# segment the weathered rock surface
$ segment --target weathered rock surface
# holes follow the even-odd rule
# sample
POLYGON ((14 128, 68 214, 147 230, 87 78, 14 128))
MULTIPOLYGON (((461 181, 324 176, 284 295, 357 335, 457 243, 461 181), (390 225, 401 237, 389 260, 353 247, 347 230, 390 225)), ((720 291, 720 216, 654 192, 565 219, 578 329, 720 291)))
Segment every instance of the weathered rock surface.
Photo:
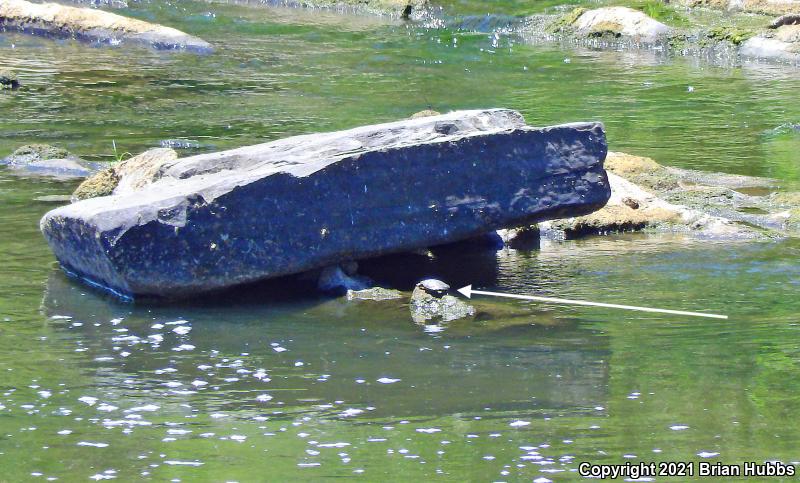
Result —
POLYGON ((64 179, 87 177, 99 168, 98 163, 94 163, 83 160, 61 148, 43 144, 32 144, 20 147, 7 157, 0 161, 0 165, 5 165, 16 174, 28 176, 51 177, 64 179))
POLYGON ((64 38, 75 38, 80 40, 113 44, 121 42, 130 42, 146 44, 161 49, 182 49, 198 52, 210 52, 214 49, 210 44, 198 38, 175 29, 95 9, 73 7, 50 3, 33 3, 23 0, 3 0, 0 4, 0 29, 21 31, 27 33, 64 38))
POLYGON ((542 128, 529 127, 515 111, 498 109, 481 111, 464 111, 337 132, 302 136, 222 152, 177 159, 160 168, 157 181, 130 193, 86 200, 51 211, 42 219, 41 229, 63 268, 119 293, 131 295, 186 296, 243 283, 305 271, 340 262, 459 241, 506 226, 588 213, 604 205, 610 194, 603 164, 606 152, 605 134, 599 123, 580 123, 542 128))
POLYGON ((168 163, 178 159, 177 152, 170 148, 154 148, 131 158, 117 162, 86 179, 78 186, 73 194, 74 199, 81 200, 114 194, 123 194, 133 192, 151 183, 158 178, 161 168, 168 163))
POLYGON ((800 62, 800 25, 796 24, 783 24, 775 28, 767 31, 757 36, 751 38, 742 43, 740 53, 745 57, 767 59, 792 62, 800 62))
POLYGON ((577 33, 587 36, 602 36, 609 35, 615 37, 624 37, 646 43, 653 43, 663 39, 670 33, 671 29, 664 24, 648 16, 643 12, 626 7, 605 7, 596 9, 576 12, 581 14, 575 16, 574 20, 570 19, 570 24, 564 27, 574 29, 577 33))

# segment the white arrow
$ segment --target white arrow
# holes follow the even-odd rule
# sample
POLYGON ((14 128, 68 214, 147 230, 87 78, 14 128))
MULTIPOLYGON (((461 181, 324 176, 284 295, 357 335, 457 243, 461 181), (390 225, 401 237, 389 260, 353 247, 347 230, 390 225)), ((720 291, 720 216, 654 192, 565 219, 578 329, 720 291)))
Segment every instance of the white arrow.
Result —
POLYGON ((603 303, 575 300, 547 297, 522 295, 492 292, 472 289, 472 285, 468 285, 459 289, 458 292, 470 299, 474 293, 475 294, 536 301, 565 304, 611 308, 649 312, 712 318, 723 319, 728 319, 727 315, 672 310, 644 307, 603 303))

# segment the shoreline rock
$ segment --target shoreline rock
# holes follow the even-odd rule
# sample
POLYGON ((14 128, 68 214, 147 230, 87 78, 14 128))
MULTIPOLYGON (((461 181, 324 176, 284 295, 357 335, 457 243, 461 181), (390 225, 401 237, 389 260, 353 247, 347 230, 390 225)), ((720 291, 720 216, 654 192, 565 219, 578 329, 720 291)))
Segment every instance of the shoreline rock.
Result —
POLYGON ((549 238, 572 239, 592 234, 603 234, 633 231, 686 232, 705 237, 740 239, 761 239, 786 236, 800 236, 800 230, 794 225, 793 210, 800 208, 800 197, 797 193, 777 191, 777 180, 719 173, 709 173, 663 166, 649 158, 609 152, 605 164, 613 193, 607 205, 596 212, 583 216, 540 223, 538 228, 549 238), (758 196, 745 193, 753 188, 770 193, 758 196))
POLYGON ((773 29, 768 30, 743 42, 740 51, 742 56, 751 58, 764 59, 792 62, 800 64, 800 25, 796 24, 785 24, 773 29))
POLYGON ((177 159, 161 166, 153 182, 129 193, 85 200, 48 212, 40 222, 43 233, 63 268, 98 285, 129 296, 181 297, 318 268, 336 263, 460 241, 503 227, 592 212, 604 205, 610 194, 603 165, 606 152, 605 136, 600 123, 577 123, 541 128, 528 127, 519 113, 501 108, 481 111, 463 111, 330 133, 306 135, 238 149, 177 159))
POLYGON ((31 34, 61 38, 74 38, 80 40, 115 45, 122 42, 145 44, 164 50, 183 50, 201 53, 210 53, 214 49, 208 42, 175 29, 95 9, 74 7, 51 3, 32 3, 25 0, 3 0, 0 4, 0 30, 11 30, 31 34))

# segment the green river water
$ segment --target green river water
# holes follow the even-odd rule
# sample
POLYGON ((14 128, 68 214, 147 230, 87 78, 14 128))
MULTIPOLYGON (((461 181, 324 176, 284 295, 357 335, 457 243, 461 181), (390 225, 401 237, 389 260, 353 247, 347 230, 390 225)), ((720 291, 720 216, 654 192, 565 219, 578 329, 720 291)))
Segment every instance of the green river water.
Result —
MULTIPOLYGON (((496 301, 492 309, 509 315, 426 327, 413 324, 406 302, 353 302, 291 293, 274 284, 244 288, 226 296, 168 305, 125 304, 95 293, 63 276, 37 229, 40 216, 57 205, 50 196, 70 194, 76 182, 17 177, 3 168, 0 183, 0 481, 82 481, 102 479, 172 481, 289 481, 353 477, 368 481, 579 481, 578 463, 800 461, 800 241, 745 242, 699 240, 677 235, 618 235, 542 245, 537 251, 454 252, 436 262, 403 258, 371 262, 386 278, 436 275, 456 287, 470 282, 482 289, 721 313, 729 320, 698 319, 583 307, 550 306, 520 301, 496 301)), ((551 44, 532 45, 512 35, 423 28, 376 17, 344 16, 327 12, 199 2, 134 4, 123 12, 194 33, 218 46, 211 56, 158 52, 144 48, 102 48, 12 34, 0 34, 0 65, 13 67, 25 88, 0 94, 0 156, 27 142, 52 142, 91 160, 110 160, 113 140, 121 151, 138 152, 170 140, 184 140, 183 155, 255 143, 287 136, 398 119, 430 106, 438 110, 503 106, 521 111, 532 125, 599 119, 606 125, 610 149, 649 156, 666 165, 774 177, 786 186, 800 182, 799 73, 795 68, 763 65, 722 65, 650 52, 602 51, 551 44)), ((529 13, 526 1, 481 2, 449 1, 450 13, 529 13)))

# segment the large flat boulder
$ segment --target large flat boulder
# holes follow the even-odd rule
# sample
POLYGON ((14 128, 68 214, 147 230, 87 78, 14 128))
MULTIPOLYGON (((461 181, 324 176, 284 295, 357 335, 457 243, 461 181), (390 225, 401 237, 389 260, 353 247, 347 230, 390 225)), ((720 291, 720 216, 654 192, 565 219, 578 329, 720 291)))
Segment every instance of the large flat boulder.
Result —
POLYGON ((49 212, 41 220, 41 230, 65 270, 124 296, 180 297, 278 276, 296 273, 341 262, 460 241, 503 227, 589 213, 603 206, 611 195, 603 163, 607 150, 603 126, 598 123, 579 123, 540 128, 528 126, 515 111, 495 109, 459 112, 323 134, 305 135, 233 150, 184 158, 164 163, 150 183, 124 193, 81 201, 49 212))
POLYGON ((126 17, 97 9, 73 7, 52 3, 33 3, 23 0, 1 0, 0 5, 0 30, 14 30, 32 34, 83 40, 108 44, 127 42, 148 44, 160 49, 182 49, 205 53, 214 50, 209 43, 176 29, 126 17))

